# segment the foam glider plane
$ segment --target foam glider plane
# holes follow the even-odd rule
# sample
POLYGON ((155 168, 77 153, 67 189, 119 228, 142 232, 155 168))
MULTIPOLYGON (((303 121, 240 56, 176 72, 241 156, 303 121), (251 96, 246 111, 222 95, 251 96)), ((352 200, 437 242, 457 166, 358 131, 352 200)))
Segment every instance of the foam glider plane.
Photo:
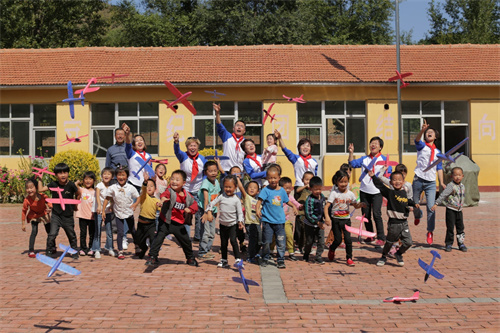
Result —
POLYGON ((84 106, 84 99, 83 95, 80 95, 80 97, 76 98, 74 96, 75 93, 73 91, 72 82, 68 80, 67 86, 68 98, 62 100, 63 102, 67 102, 69 103, 70 113, 71 118, 74 119, 75 112, 74 111, 74 102, 77 101, 81 101, 82 106, 84 106))
POLYGON ((419 258, 418 261, 419 265, 426 273, 424 279, 424 283, 426 282, 430 275, 438 279, 442 279, 445 277, 435 269, 433 267, 436 258, 442 259, 441 258, 441 257, 437 251, 433 250, 432 250, 430 251, 433 256, 432 260, 430 264, 426 264, 424 261, 419 258))
POLYGON ((54 271, 59 270, 65 273, 73 275, 80 275, 82 272, 62 262, 63 259, 67 253, 73 254, 78 252, 69 246, 62 245, 64 244, 59 244, 59 247, 64 251, 60 257, 57 260, 41 254, 39 253, 36 254, 36 258, 41 262, 51 267, 51 269, 46 277, 50 277, 56 272, 54 271))
POLYGON ((406 302, 416 302, 419 298, 419 292, 418 290, 410 297, 399 297, 399 296, 387 298, 382 301, 384 302, 391 302, 395 303, 406 302))
POLYGON ((271 115, 271 110, 273 107, 275 103, 273 103, 269 106, 268 110, 263 109, 264 115, 263 121, 262 124, 264 125, 268 117, 270 117, 270 123, 277 119, 275 119, 276 114, 271 115))
POLYGON ((407 77, 413 74, 413 73, 410 72, 401 74, 400 72, 396 70, 396 73, 397 75, 388 79, 388 81, 395 81, 399 79, 401 82, 401 86, 399 87, 404 88, 406 87, 410 84, 406 82, 404 82, 403 78, 407 77))
POLYGON ((444 154, 438 153, 437 156, 438 159, 429 165, 424 171, 425 172, 429 170, 438 164, 442 161, 447 161, 454 162, 464 153, 461 153, 455 157, 450 156, 454 153, 464 145, 469 139, 468 137, 452 148, 447 152, 444 154))
POLYGON ((213 91, 203 91, 206 93, 211 94, 214 96, 212 97, 218 99, 219 97, 217 96, 226 96, 226 94, 218 92, 215 90, 213 91))
POLYGON ((132 171, 132 174, 138 179, 140 179, 140 173, 143 169, 146 170, 151 178, 154 177, 155 173, 154 171, 149 164, 149 163, 151 160, 151 158, 148 158, 145 162, 141 157, 137 156, 135 157, 136 161, 138 161, 141 166, 137 171, 138 172, 132 171))
POLYGON ((48 171, 48 166, 47 166, 43 168, 31 167, 34 169, 38 171, 39 172, 33 172, 33 174, 41 178, 43 177, 43 173, 49 174, 50 175, 55 176, 55 173, 48 171))
POLYGON ((164 83, 170 91, 177 99, 171 103, 165 100, 161 100, 167 105, 167 107, 174 111, 175 114, 178 111, 174 107, 176 104, 181 103, 194 115, 195 115, 197 114, 196 110, 193 106, 187 99, 192 93, 193 92, 188 92, 183 94, 172 84, 168 81, 164 81, 164 83))
POLYGON ((46 201, 54 204, 60 204, 63 210, 65 210, 66 204, 72 205, 73 204, 77 204, 81 203, 81 201, 76 199, 70 199, 64 198, 62 197, 62 193, 63 189, 58 187, 54 188, 49 188, 50 191, 58 192, 58 198, 50 198, 46 199, 46 201))
POLYGON ((118 74, 112 73, 111 76, 107 76, 99 77, 95 78, 98 80, 111 79, 111 82, 105 82, 108 83, 113 84, 115 83, 115 79, 129 76, 129 74, 118 74))
POLYGON ((151 159, 151 162, 155 163, 164 164, 168 164, 168 159, 151 159))
POLYGON ((285 95, 283 95, 283 98, 287 99, 289 102, 306 103, 306 102, 303 98, 303 94, 299 97, 289 97, 285 95))
POLYGON ((61 141, 64 142, 60 145, 58 146, 63 146, 67 145, 71 143, 79 143, 81 142, 81 138, 87 137, 89 135, 87 134, 82 136, 71 138, 70 139, 66 133, 66 140, 61 141))
MULTIPOLYGON (((395 161, 391 161, 389 158, 389 154, 386 155, 386 160, 384 161, 380 161, 376 162, 376 165, 382 165, 387 169, 391 166, 391 167, 395 166, 394 167, 398 165, 399 163, 395 161)), ((386 172, 387 175, 387 170, 386 172)))
MULTIPOLYGON (((241 282, 243 285, 246 292, 249 293, 249 285, 253 285, 258 286, 260 285, 256 282, 251 280, 246 279, 243 274, 243 270, 244 268, 243 264, 243 260, 239 260, 241 261, 233 266, 238 269, 239 275, 240 273, 241 282)), ((235 278, 233 278, 233 281, 240 282, 239 279, 235 278)))
POLYGON ((84 94, 89 93, 97 91, 101 88, 99 87, 90 87, 91 84, 95 84, 97 83, 97 79, 96 78, 92 78, 90 79, 89 79, 87 84, 85 87, 85 88, 75 91, 74 94, 77 94, 81 96, 86 95, 84 94))
POLYGON ((215 155, 206 156, 205 159, 208 160, 215 160, 216 158, 220 160, 229 160, 229 157, 223 155, 219 156, 218 154, 218 150, 216 148, 215 151, 215 155))
POLYGON ((345 225, 345 229, 349 232, 358 235, 358 242, 361 243, 361 238, 364 237, 374 237, 377 235, 376 233, 363 230, 363 226, 364 222, 368 222, 369 221, 363 214, 362 218, 361 216, 357 216, 356 219, 360 221, 360 224, 359 229, 357 229, 347 225, 345 225))

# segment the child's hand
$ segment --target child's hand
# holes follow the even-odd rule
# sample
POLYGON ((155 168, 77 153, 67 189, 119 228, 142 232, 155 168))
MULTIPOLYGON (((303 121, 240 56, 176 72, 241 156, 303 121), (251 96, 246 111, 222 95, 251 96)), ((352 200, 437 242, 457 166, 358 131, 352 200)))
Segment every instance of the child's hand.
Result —
POLYGON ((96 210, 96 213, 99 215, 101 215, 102 211, 101 212, 101 208, 99 205, 96 210))
POLYGON ((149 173, 147 171, 143 171, 144 182, 145 181, 146 183, 148 179, 149 181, 149 173))
POLYGON ((302 204, 300 204, 298 210, 300 211, 304 210, 304 205, 302 204))
POLYGON ((256 215, 259 219, 259 221, 262 217, 262 214, 260 209, 258 210, 256 210, 256 215))
POLYGON ((101 214, 102 218, 102 220, 104 220, 105 222, 106 216, 104 209, 101 214))
POLYGON ((350 153, 354 153, 354 147, 353 143, 349 143, 348 148, 348 152, 350 153))
POLYGON ((295 215, 299 215, 297 214, 299 213, 296 207, 294 206, 292 206, 293 211, 295 215))
POLYGON ((429 124, 427 124, 425 117, 423 120, 422 129, 421 127, 421 132, 424 132, 429 126, 429 124))
POLYGON ((156 205, 158 207, 162 207, 162 202, 157 202, 156 205))
POLYGON ((276 129, 274 132, 274 134, 277 140, 278 140, 282 137, 281 136, 280 132, 276 129))
POLYGON ((212 222, 214 219, 214 217, 211 211, 209 211, 207 215, 207 218, 209 222, 212 222))
POLYGON ((238 221, 238 226, 240 230, 243 230, 244 228, 244 223, 240 221, 239 223, 238 221))
POLYGON ((173 136, 174 143, 177 144, 179 143, 179 133, 177 132, 175 132, 173 136))
POLYGON ((325 224, 328 226, 332 225, 331 224, 331 220, 329 216, 325 217, 325 224))
POLYGON ((202 215, 201 220, 201 222, 204 223, 208 220, 208 215, 206 212, 202 215))
POLYGON ((213 103, 213 108, 216 114, 220 113, 221 108, 220 105, 221 104, 217 104, 213 103))
POLYGON ((323 230, 325 229, 324 223, 322 222, 318 222, 318 227, 323 230))
POLYGON ((136 203, 132 204, 131 207, 133 211, 135 211, 137 207, 137 203, 140 201, 136 201, 136 203))
POLYGON ((193 213, 191 211, 191 209, 187 208, 186 209, 185 207, 185 212, 189 214, 193 213))
MULTIPOLYGON (((437 204, 434 204, 431 208, 432 212, 433 210, 434 212, 437 207, 437 204)), ((419 208, 417 206, 414 207, 419 208)))
POLYGON ((22 227, 22 231, 26 232, 26 226, 24 221, 23 220, 22 227))
POLYGON ((370 170, 367 172, 370 177, 373 177, 375 175, 373 171, 371 170, 370 170))
POLYGON ((361 202, 357 203, 353 204, 353 205, 356 209, 361 208, 366 208, 367 206, 368 205, 364 202, 361 202))

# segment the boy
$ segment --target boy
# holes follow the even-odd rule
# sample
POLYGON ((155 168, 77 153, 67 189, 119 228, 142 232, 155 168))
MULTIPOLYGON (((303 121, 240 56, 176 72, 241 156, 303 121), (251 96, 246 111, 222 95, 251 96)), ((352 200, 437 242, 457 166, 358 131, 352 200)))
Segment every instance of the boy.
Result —
POLYGON ((298 213, 296 217, 294 240, 296 244, 296 249, 295 254, 303 253, 304 241, 305 237, 304 228, 304 218, 305 220, 304 211, 304 205, 307 198, 311 193, 309 186, 310 179, 314 176, 314 172, 307 171, 303 174, 302 181, 303 185, 295 188, 294 197, 295 199, 300 205, 298 213))
MULTIPOLYGON (((188 265, 193 266, 198 266, 198 262, 194 258, 191 241, 184 224, 186 220, 186 214, 194 214, 198 209, 198 205, 194 199, 183 187, 185 184, 187 176, 185 172, 181 170, 176 170, 172 172, 170 180, 170 187, 160 195, 162 203, 162 207, 160 217, 157 234, 154 240, 149 253, 149 259, 145 264, 149 266, 157 266, 159 263, 158 256, 160 248, 166 235, 173 234, 183 249, 188 265)), ((192 218, 189 215, 187 218, 192 218)))
MULTIPOLYGON (((217 179, 218 173, 218 167, 216 162, 209 160, 204 165, 204 174, 206 177, 202 182, 198 196, 202 211, 204 211, 209 204, 211 202, 218 196, 221 190, 220 185, 217 179)), ((214 254, 210 253, 215 236, 215 219, 211 221, 207 221, 207 213, 204 213, 201 219, 202 225, 202 231, 199 233, 203 236, 200 241, 198 255, 198 259, 210 259, 214 258, 214 254)), ((212 212, 215 218, 217 216, 217 207, 214 207, 212 212)))
POLYGON ((310 179, 309 185, 311 193, 307 199, 304 206, 305 212, 304 228, 305 234, 304 261, 308 262, 313 243, 316 238, 317 242, 316 257, 315 262, 321 265, 325 263, 322 257, 322 253, 324 249, 324 208, 326 201, 326 199, 322 193, 322 189, 323 183, 320 177, 315 176, 310 179))
MULTIPOLYGON (((77 209, 76 205, 65 205, 65 210, 62 209, 61 205, 57 203, 53 203, 50 225, 50 232, 47 239, 46 250, 47 256, 54 256, 56 253, 56 245, 55 241, 57 237, 60 228, 63 228, 68 238, 71 248, 77 249, 77 239, 74 227, 74 220, 73 213, 77 209)), ((73 182, 68 179, 70 167, 64 163, 59 163, 54 168, 54 172, 58 181, 53 181, 46 186, 42 186, 41 182, 38 183, 38 192, 42 193, 49 190, 49 188, 60 188, 64 189, 61 193, 63 199, 79 199, 81 194, 79 189, 73 182)), ((52 198, 59 198, 59 193, 55 191, 52 191, 52 198)), ((78 259, 79 257, 79 253, 74 253, 71 258, 78 259)))
POLYGON ((288 196, 289 200, 293 205, 292 207, 288 206, 288 205, 284 207, 286 219, 285 227, 286 241, 286 248, 289 254, 289 259, 292 261, 298 261, 294 254, 294 249, 293 226, 293 221, 298 213, 298 209, 301 205, 292 197, 291 193, 293 190, 292 180, 288 177, 282 177, 280 180, 279 185, 284 188, 288 196))
POLYGON ((446 204, 446 226, 447 228, 445 242, 446 247, 444 251, 449 252, 452 250, 454 231, 455 226, 456 227, 457 233, 457 241, 460 251, 467 252, 467 248, 464 243, 464 238, 465 236, 462 210, 465 197, 465 187, 461 182, 464 176, 463 173, 463 169, 459 167, 454 167, 452 170, 452 182, 449 183, 444 191, 440 195, 430 210, 435 211, 436 207, 443 202, 446 204))

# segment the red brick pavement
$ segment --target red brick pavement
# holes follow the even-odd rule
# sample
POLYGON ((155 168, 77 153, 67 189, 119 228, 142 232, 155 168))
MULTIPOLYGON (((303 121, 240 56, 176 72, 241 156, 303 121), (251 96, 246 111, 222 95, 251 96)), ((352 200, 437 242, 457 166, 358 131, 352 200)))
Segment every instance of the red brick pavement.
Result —
MULTIPOLYGON (((397 267, 391 259, 385 267, 374 266, 381 253, 372 246, 354 244, 355 267, 346 267, 344 250, 337 250, 338 261, 321 266, 299 262, 287 262, 287 269, 279 271, 288 302, 268 304, 264 301, 262 287, 251 286, 250 295, 244 292, 242 285, 231 280, 239 275, 235 269, 216 269, 216 260, 202 262, 198 268, 185 266, 182 251, 174 242, 166 240, 160 253, 161 266, 150 273, 145 273, 144 261, 132 257, 133 244, 124 262, 105 255, 99 260, 88 257, 73 260, 68 257, 63 261, 82 271, 80 276, 75 277, 57 272, 54 278, 46 278, 49 268, 36 260, 28 258, 26 252, 30 230, 25 233, 20 230, 20 205, 0 205, 0 285, 1 291, 0 332, 54 332, 71 329, 77 332, 125 332, 217 332, 224 331, 255 332, 348 332, 415 331, 438 332, 496 332, 500 330, 499 254, 500 234, 500 220, 498 212, 500 193, 482 193, 481 206, 465 209, 466 241, 470 252, 464 253, 455 250, 447 254, 441 249, 444 239, 444 208, 439 207, 436 224, 435 242, 442 259, 436 260, 435 268, 445 275, 443 281, 432 278, 423 284, 424 271, 417 266, 418 257, 428 262, 431 258, 430 247, 425 244, 425 221, 417 227, 410 225, 415 246, 405 254, 405 267, 397 267), (410 296, 415 288, 420 290, 421 301, 414 303, 392 304, 379 302, 384 298, 392 296, 410 296)), ((263 285, 259 267, 246 264, 245 276, 263 285)), ((46 238, 45 231, 41 228, 35 248, 43 252, 46 238)), ((62 229, 56 243, 68 243, 62 229)))

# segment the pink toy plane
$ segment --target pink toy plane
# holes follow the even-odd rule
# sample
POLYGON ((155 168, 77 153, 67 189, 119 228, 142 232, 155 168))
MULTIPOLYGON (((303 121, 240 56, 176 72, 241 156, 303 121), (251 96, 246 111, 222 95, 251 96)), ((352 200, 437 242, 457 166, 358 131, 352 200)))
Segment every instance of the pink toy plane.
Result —
POLYGON ((151 162, 155 163, 164 164, 168 164, 168 159, 151 159, 151 162))
POLYGON ((87 84, 85 88, 75 91, 74 94, 84 95, 87 93, 95 92, 96 91, 100 89, 100 87, 90 87, 91 84, 95 84, 97 83, 97 79, 96 78, 93 78, 89 79, 87 84))
POLYGON ((416 302, 419 298, 419 292, 418 290, 410 297, 400 297, 398 296, 394 297, 387 298, 382 302, 392 302, 396 303, 405 302, 416 302))
POLYGON ((81 142, 81 138, 89 136, 88 135, 88 134, 81 136, 73 138, 69 138, 67 134, 66 135, 66 140, 62 141, 64 143, 58 146, 63 146, 67 145, 71 143, 79 143, 81 142))
POLYGON ((55 188, 49 188, 49 190, 56 192, 58 192, 58 198, 52 198, 46 199, 46 201, 52 203, 56 204, 60 204, 63 210, 65 210, 65 205, 68 204, 78 204, 82 202, 80 200, 72 199, 67 199, 62 197, 62 192, 64 189, 57 187, 55 188))
POLYGON ((410 84, 403 81, 403 78, 407 77, 413 74, 413 73, 410 72, 402 74, 398 71, 396 69, 396 73, 397 75, 388 79, 388 81, 395 81, 399 79, 401 82, 401 86, 399 87, 404 88, 406 87, 410 84))
POLYGON ((176 113, 176 109, 172 106, 180 102, 194 115, 198 114, 197 113, 196 110, 193 106, 187 99, 192 93, 193 92, 188 92, 184 94, 183 94, 172 84, 168 81, 164 81, 164 83, 171 92, 177 99, 171 103, 169 103, 165 100, 162 100, 166 105, 176 113))
POLYGON ((107 76, 99 77, 95 78, 98 80, 107 79, 111 79, 111 82, 105 82, 107 83, 114 84, 115 82, 115 78, 120 78, 129 76, 129 74, 118 74, 112 73, 111 76, 107 76))
POLYGON ((306 103, 306 102, 303 98, 303 93, 300 97, 296 97, 292 98, 285 95, 283 95, 283 98, 287 99, 289 102, 306 103))
POLYGON ((262 124, 264 125, 268 117, 270 117, 270 123, 277 119, 275 119, 276 114, 271 115, 271 110, 275 103, 272 103, 269 107, 267 111, 264 109, 263 108, 264 115, 265 113, 262 124))
MULTIPOLYGON (((399 163, 395 161, 390 161, 389 156, 389 154, 386 155, 386 160, 384 161, 380 161, 376 162, 376 165, 384 165, 385 168, 388 168, 390 166, 397 166, 399 163)), ((388 174, 386 170, 386 175, 388 174)))
POLYGON ((358 235, 358 243, 361 243, 361 238, 364 237, 369 237, 371 238, 376 236, 377 234, 373 232, 364 231, 363 228, 363 224, 364 222, 368 222, 369 221, 363 214, 362 218, 361 216, 357 216, 355 219, 360 220, 360 224, 359 229, 354 228, 347 225, 345 227, 348 232, 358 235))
POLYGON ((44 173, 55 176, 55 173, 48 171, 48 166, 47 166, 42 169, 42 168, 33 167, 33 169, 37 170, 39 172, 33 172, 33 174, 34 174, 41 178, 43 177, 43 173, 44 173))

